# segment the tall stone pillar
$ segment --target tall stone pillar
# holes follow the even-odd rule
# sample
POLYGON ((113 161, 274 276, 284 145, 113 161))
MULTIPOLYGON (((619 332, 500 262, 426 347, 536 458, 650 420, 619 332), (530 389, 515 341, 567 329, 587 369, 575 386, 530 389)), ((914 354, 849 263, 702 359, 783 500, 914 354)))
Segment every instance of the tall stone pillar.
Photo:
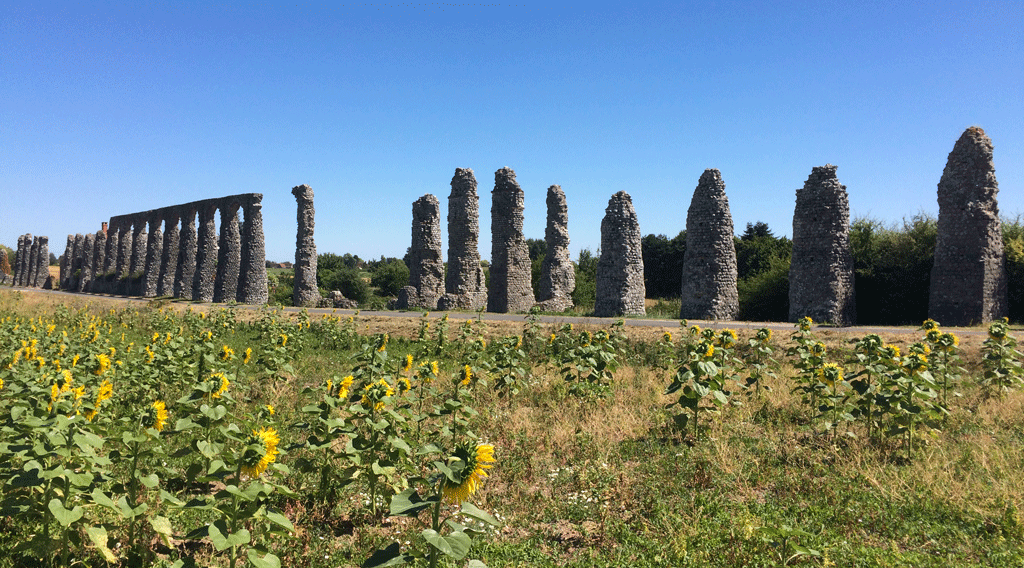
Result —
POLYGON ((682 271, 681 319, 732 320, 738 316, 737 263, 734 240, 734 228, 724 183, 718 169, 706 169, 700 178, 691 200, 686 223, 686 246, 682 271))
POLYGON ((412 237, 409 255, 409 267, 410 272, 409 285, 416 290, 414 298, 400 296, 398 308, 402 309, 418 307, 434 310, 437 306, 438 301, 444 293, 444 271, 440 219, 439 200, 434 196, 429 194, 423 196, 414 202, 412 208, 412 237))
MULTIPOLYGON (((11 276, 11 268, 9 262, 8 255, 6 249, 0 249, 0 272, 5 276, 11 276)), ((4 279, 4 284, 8 283, 8 280, 4 279)))
POLYGON ((39 251, 40 237, 36 236, 32 241, 28 257, 28 262, 26 272, 26 281, 25 286, 35 288, 38 274, 38 269, 39 251))
POLYGON ((105 267, 106 252, 107 236, 105 231, 101 230, 94 235, 94 249, 92 261, 92 266, 93 284, 90 290, 105 292, 107 291, 106 286, 107 282, 105 278, 106 274, 105 267))
POLYGON ((76 234, 75 237, 71 259, 71 273, 68 287, 69 291, 80 291, 80 282, 82 277, 85 240, 83 234, 76 234))
POLYGON ((516 179, 514 171, 506 167, 495 172, 495 185, 493 190, 491 211, 492 247, 490 275, 490 284, 488 292, 488 311, 498 313, 528 312, 536 302, 532 288, 532 272, 528 248, 523 234, 524 210, 524 194, 516 179))
POLYGON ((196 268, 193 281, 193 290, 192 297, 193 301, 209 302, 213 300, 214 287, 216 275, 216 265, 218 249, 215 213, 216 215, 216 205, 205 203, 199 209, 198 241, 196 259, 196 268))
POLYGON ((189 300, 193 299, 193 286, 197 252, 196 209, 184 207, 181 210, 181 226, 178 251, 178 259, 175 273, 174 292, 175 297, 189 300))
POLYGON ((267 279, 265 249, 262 214, 262 194, 252 194, 251 199, 243 203, 244 215, 244 224, 242 230, 242 245, 240 265, 239 286, 237 300, 245 304, 267 304, 269 293, 267 279))
POLYGON ((321 298, 317 284, 317 255, 314 237, 315 213, 313 201, 313 190, 307 185, 293 187, 292 192, 297 202, 297 219, 298 225, 294 268, 295 272, 293 296, 293 302, 295 306, 316 306, 321 298))
POLYGON ((645 290, 640 228, 630 195, 623 190, 612 196, 601 224, 601 254, 596 271, 596 297, 594 315, 598 317, 609 317, 623 315, 645 315, 645 290))
POLYGON ((547 222, 545 234, 546 252, 542 265, 542 272, 539 283, 538 299, 542 310, 560 312, 573 306, 572 294, 575 288, 575 270, 570 257, 567 208, 565 195, 559 185, 553 185, 548 188, 546 201, 547 209, 547 222))
POLYGON ((163 236, 160 227, 162 219, 158 212, 153 211, 147 221, 149 228, 144 268, 144 272, 141 295, 145 297, 153 297, 157 295, 157 291, 160 273, 161 260, 163 255, 163 236))
POLYGON ((144 270, 145 256, 146 248, 148 237, 144 237, 146 226, 146 219, 136 217, 133 222, 132 245, 129 262, 129 275, 134 275, 144 270))
POLYGON ((163 234, 163 242, 158 279, 157 296, 172 296, 174 292, 174 284, 178 255, 178 249, 180 236, 178 226, 178 213, 174 208, 162 210, 166 229, 163 234))
POLYGON ((448 270, 445 281, 445 294, 438 303, 438 310, 461 309, 477 309, 487 305, 487 290, 478 249, 479 219, 479 210, 476 180, 472 170, 468 168, 457 168, 451 182, 451 192, 449 197, 448 226, 449 245, 448 250, 448 270))
POLYGON ((119 245, 116 268, 118 278, 123 278, 131 274, 131 259, 133 247, 133 238, 134 232, 130 223, 119 227, 119 245))
POLYGON ((789 278, 790 321, 795 322, 805 316, 817 322, 826 322, 846 327, 856 323, 853 259, 849 241, 849 208, 846 187, 840 184, 836 175, 837 166, 829 164, 822 167, 815 167, 802 189, 797 190, 793 226, 793 247, 789 278))
POLYGON ((67 284, 69 276, 70 262, 70 255, 73 248, 74 236, 69 234, 68 236, 64 253, 60 256, 60 267, 59 286, 63 289, 67 289, 67 284))
POLYGON ((938 231, 929 294, 929 317, 944 325, 965 326, 987 323, 1006 316, 1008 312, 1007 277, 997 199, 998 188, 993 161, 993 143, 980 127, 970 127, 961 136, 950 153, 938 187, 938 231))
POLYGON ((31 243, 30 239, 30 235, 21 235, 18 239, 18 249, 17 247, 13 279, 14 285, 23 287, 25 279, 25 271, 28 264, 28 258, 30 254, 31 243))
POLYGON ((240 230, 238 220, 239 203, 233 201, 220 205, 221 220, 218 261, 216 272, 216 277, 213 301, 219 303, 235 301, 237 296, 241 256, 240 230))
POLYGON ((95 240, 94 234, 90 233, 84 235, 82 250, 80 254, 81 258, 80 265, 81 265, 80 274, 76 289, 77 293, 87 291, 91 288, 93 278, 92 265, 92 261, 94 256, 95 240))
POLYGON ((119 249, 119 230, 115 227, 110 227, 106 233, 107 236, 103 272, 106 274, 116 273, 117 269, 117 257, 119 249))
POLYGON ((49 276, 49 259, 48 236, 38 236, 38 251, 36 273, 36 277, 33 285, 40 288, 44 287, 45 283, 49 276))

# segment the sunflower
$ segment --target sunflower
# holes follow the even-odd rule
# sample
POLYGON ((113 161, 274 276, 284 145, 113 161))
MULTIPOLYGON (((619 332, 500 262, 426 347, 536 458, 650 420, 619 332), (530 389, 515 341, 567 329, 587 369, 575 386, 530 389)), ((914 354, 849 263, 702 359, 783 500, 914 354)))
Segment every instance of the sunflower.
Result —
POLYGON ((397 385, 399 394, 403 394, 411 390, 411 383, 408 378, 403 377, 397 380, 397 385))
POLYGON ((668 343, 672 343, 673 340, 672 335, 670 331, 665 331, 662 337, 663 341, 667 342, 668 343))
POLYGON ((491 468, 495 461, 493 444, 478 444, 474 450, 464 447, 458 448, 455 453, 455 460, 463 462, 463 467, 456 475, 461 478, 457 483, 448 478, 443 479, 442 494, 445 499, 456 504, 468 500, 471 495, 476 492, 485 477, 489 477, 486 470, 491 468))
POLYGON ((936 342, 939 349, 948 353, 952 353, 959 344, 959 339, 955 334, 949 333, 942 333, 936 342))
POLYGON ((926 338, 929 342, 936 343, 943 333, 937 329, 932 329, 927 331, 926 338))
POLYGON ((805 316, 799 320, 798 325, 799 331, 806 332, 810 331, 813 324, 812 318, 805 316))
POLYGON ((343 399, 348 399, 349 390, 355 378, 351 375, 347 375, 339 384, 338 398, 343 399))
POLYGON ((221 395, 225 393, 230 385, 230 382, 224 373, 213 373, 210 377, 211 387, 217 387, 217 390, 211 394, 211 398, 220 398, 221 395))
POLYGON ((467 363, 460 374, 460 386, 469 386, 472 380, 473 375, 471 367, 467 363))
POLYGON ((556 335, 555 333, 551 333, 549 339, 549 345, 553 343, 556 339, 556 335))
POLYGON ((927 362, 923 355, 923 354, 913 352, 905 357, 904 364, 906 371, 911 374, 923 372, 927 369, 927 362))
POLYGON ((925 320, 922 324, 921 329, 927 331, 937 330, 939 326, 938 322, 930 318, 925 320))
POLYGON ((246 349, 243 359, 242 363, 244 365, 249 363, 252 357, 252 352, 253 354, 251 347, 246 349))
POLYGON ((385 333, 378 339, 378 345, 376 351, 379 352, 383 352, 386 350, 389 339, 389 334, 385 333))
POLYGON ((413 363, 413 359, 414 359, 412 354, 407 354, 405 358, 405 362, 402 371, 403 373, 407 373, 411 370, 413 363))
POLYGON ((817 357, 823 357, 826 353, 826 347, 824 343, 820 341, 818 341, 810 347, 810 353, 817 357))
POLYGON ((152 405, 147 417, 147 423, 149 428, 152 428, 158 431, 162 431, 166 425, 168 420, 168 414, 164 401, 157 400, 152 403, 152 405))
POLYGON ((252 479, 261 475, 271 463, 275 463, 278 452, 277 447, 280 440, 275 429, 263 427, 259 431, 253 430, 251 435, 246 439, 246 447, 241 458, 242 463, 241 472, 245 478, 252 479))
POLYGON ((361 399, 361 404, 370 407, 375 411, 382 410, 385 406, 385 399, 394 395, 394 390, 382 377, 378 382, 368 384, 363 387, 363 395, 361 399))
POLYGON ((220 357, 222 361, 229 361, 235 358, 235 353, 233 349, 226 345, 225 344, 222 348, 220 357))
POLYGON ((436 377, 439 373, 439 369, 438 362, 435 360, 430 362, 430 367, 431 373, 436 377))
POLYGON ((767 343, 771 340, 772 336, 772 330, 768 328, 763 328, 758 330, 755 337, 762 343, 767 343))
POLYGON ((701 354, 702 357, 707 359, 711 358, 714 354, 714 347, 712 343, 708 341, 704 341, 697 345, 697 352, 701 354))
POLYGON ((280 335, 281 343, 281 347, 285 347, 287 343, 288 339, 288 335, 286 334, 282 334, 280 335))
MULTIPOLYGON (((97 367, 93 371, 93 375, 102 376, 111 367, 111 357, 105 354, 96 354, 95 356, 97 363, 97 367)), ((74 367, 79 357, 76 354, 72 366, 74 367)))
POLYGON ((719 335, 719 340, 721 345, 725 347, 730 347, 737 342, 737 335, 735 331, 731 329, 723 329, 719 335))
POLYGON ((1001 320, 992 323, 989 327, 988 332, 989 337, 995 340, 1000 341, 1006 338, 1008 330, 1007 324, 1001 320))
POLYGON ((835 389, 837 384, 843 380, 843 373, 841 368, 835 363, 827 363, 818 371, 819 380, 830 388, 835 389))

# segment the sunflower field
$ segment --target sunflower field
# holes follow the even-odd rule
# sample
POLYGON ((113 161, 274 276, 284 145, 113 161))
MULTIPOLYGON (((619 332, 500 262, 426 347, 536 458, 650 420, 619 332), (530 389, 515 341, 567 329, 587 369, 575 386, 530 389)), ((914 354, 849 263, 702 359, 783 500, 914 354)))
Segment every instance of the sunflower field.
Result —
POLYGON ((886 337, 841 335, 804 320, 788 331, 693 326, 640 330, 618 323, 602 327, 538 321, 491 322, 463 314, 413 314, 401 320, 348 314, 212 308, 105 300, 73 304, 32 302, 28 293, 1 292, 0 297, 0 565, 21 566, 546 566, 1018 566, 1024 563, 1024 475, 1024 369, 1012 330, 1002 321, 983 329, 949 332, 930 320, 886 337))

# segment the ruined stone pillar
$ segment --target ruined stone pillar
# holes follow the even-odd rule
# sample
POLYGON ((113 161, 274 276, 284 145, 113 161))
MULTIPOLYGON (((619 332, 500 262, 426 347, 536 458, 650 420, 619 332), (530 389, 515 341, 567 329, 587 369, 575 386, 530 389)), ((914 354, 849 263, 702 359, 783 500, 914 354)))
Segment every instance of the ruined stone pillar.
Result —
POLYGON ((149 229, 145 259, 141 295, 145 297, 153 297, 157 295, 157 291, 160 273, 161 259, 163 255, 163 236, 160 227, 162 219, 158 212, 150 212, 147 222, 149 229))
POLYGON ((81 258, 80 265, 80 274, 75 291, 82 292, 89 290, 91 286, 93 277, 92 266, 92 260, 94 256, 95 240, 94 234, 91 233, 84 235, 82 250, 80 254, 81 258))
POLYGON ((429 194, 423 196, 414 202, 412 208, 412 238, 409 254, 410 286, 416 289, 416 298, 408 296, 404 303, 400 298, 398 308, 403 309, 418 307, 434 310, 437 306, 438 301, 444 293, 444 273, 440 219, 439 200, 434 196, 429 194))
POLYGON ((238 214, 239 203, 233 201, 220 205, 221 225, 220 229, 219 252, 213 301, 219 303, 236 301, 241 257, 241 247, 238 214))
POLYGON ((575 270, 570 257, 567 208, 565 195, 559 185, 553 185, 548 188, 546 201, 547 209, 547 222, 545 234, 546 252, 542 265, 542 272, 539 283, 538 299, 543 311, 561 312, 573 306, 572 294, 575 288, 575 270))
POLYGON ((216 215, 216 205, 205 203, 198 209, 199 218, 196 260, 196 267, 193 282, 192 301, 212 302, 216 275, 216 265, 218 249, 215 213, 216 215))
MULTIPOLYGON (((0 249, 0 273, 2 273, 6 276, 11 276, 11 268, 9 262, 8 255, 6 249, 0 249)), ((5 283, 7 282, 5 279, 5 283)))
POLYGON ((43 288, 49 276, 49 259, 48 236, 38 236, 38 250, 36 274, 35 281, 32 285, 43 288))
POLYGON ((107 233, 103 230, 99 230, 94 237, 94 249, 92 263, 93 284, 90 290, 97 291, 106 292, 106 272, 105 268, 106 260, 107 233))
POLYGON ((293 296, 293 302, 295 306, 316 306, 320 299, 316 276, 317 268, 317 255, 314 237, 315 211, 313 201, 313 190, 307 185, 293 187, 292 192, 297 202, 297 219, 298 225, 294 268, 295 272, 293 296))
POLYGON ((252 194, 251 199, 243 203, 244 215, 244 224, 242 230, 242 240, 241 261, 237 301, 246 304, 263 304, 267 303, 269 295, 266 266, 265 249, 262 214, 262 194, 252 194))
POLYGON ((174 285, 177 265, 179 240, 178 218, 179 214, 174 208, 163 210, 166 229, 163 234, 163 242, 158 279, 157 296, 174 296, 174 285))
POLYGON ((629 194, 624 191, 612 195, 601 225, 601 254, 596 270, 596 297, 594 315, 598 317, 609 317, 623 315, 645 315, 645 290, 640 228, 629 194))
POLYGON ((15 286, 24 286, 24 282, 26 278, 25 274, 28 263, 28 258, 30 254, 31 242, 31 236, 26 234, 19 236, 18 243, 17 256, 15 260, 15 266, 13 278, 15 286))
POLYGON ((28 263, 26 268, 25 287, 35 287, 38 275, 39 247, 40 237, 37 236, 33 238, 28 255, 28 263))
POLYGON ((516 180, 514 171, 506 167, 495 172, 495 184, 492 194, 491 216, 492 220, 492 249, 487 308, 490 313, 528 312, 535 302, 532 286, 531 262, 523 231, 524 193, 516 180))
POLYGON ((60 266, 59 287, 66 290, 70 272, 70 255, 73 248, 74 236, 70 234, 68 235, 64 253, 60 256, 60 266))
POLYGON ((84 251, 85 240, 83 234, 76 234, 75 236, 70 263, 71 263, 68 291, 80 291, 79 284, 82 276, 84 251))
POLYGON ((133 276, 144 270, 146 246, 148 238, 141 235, 145 234, 146 222, 146 218, 133 218, 132 247, 130 253, 128 273, 133 276))
POLYGON ((965 326, 987 323, 1006 316, 1008 312, 1007 279, 997 198, 998 186, 994 170, 992 142, 980 127, 970 127, 961 136, 950 153, 938 187, 938 232, 930 284, 928 316, 944 325, 965 326))
POLYGON ((133 247, 133 233, 131 224, 126 224, 118 228, 119 240, 119 247, 117 256, 116 271, 119 278, 124 278, 130 274, 131 262, 131 258, 133 247))
POLYGON ((826 322, 846 327, 856 323, 856 312, 854 288, 854 266, 849 241, 849 208, 846 187, 840 184, 836 175, 837 166, 829 164, 822 167, 814 167, 803 188, 797 190, 793 226, 793 249, 789 277, 790 286, 789 297, 790 304, 789 318, 793 323, 804 317, 810 317, 816 322, 826 322))
POLYGON ((439 310, 460 309, 477 309, 487 305, 487 291, 478 249, 479 217, 478 196, 476 192, 477 182, 471 169, 467 168, 457 168, 451 182, 451 193, 449 197, 448 224, 449 245, 448 250, 448 270, 445 281, 446 293, 437 304, 439 310))
POLYGON ((119 248, 118 241, 119 232, 116 227, 110 226, 106 232, 106 245, 103 272, 108 274, 116 272, 117 256, 119 248))
POLYGON ((681 319, 724 320, 735 320, 739 310, 737 284, 737 263, 734 240, 734 228, 724 184, 718 169, 705 169, 693 194, 686 221, 686 246, 682 270, 681 319))
POLYGON ((196 209, 186 207, 181 209, 181 224, 178 259, 175 275, 174 292, 174 297, 191 300, 192 296, 198 240, 195 223, 196 217, 196 209))

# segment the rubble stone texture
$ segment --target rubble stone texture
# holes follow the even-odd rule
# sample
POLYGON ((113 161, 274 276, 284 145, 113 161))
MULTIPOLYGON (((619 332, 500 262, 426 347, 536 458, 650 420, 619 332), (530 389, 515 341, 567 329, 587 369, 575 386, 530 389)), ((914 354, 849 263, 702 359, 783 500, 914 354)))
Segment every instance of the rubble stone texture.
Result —
POLYGON ((398 309, 418 308, 435 309, 440 298, 444 293, 444 270, 441 234, 439 201, 434 195, 428 194, 415 201, 412 207, 412 237, 409 255, 409 268, 410 272, 409 285, 417 292, 412 296, 399 294, 398 309))
POLYGON ((116 228, 108 228, 104 266, 103 273, 108 274, 116 272, 117 257, 119 248, 119 234, 116 228))
POLYGON ((216 266, 218 250, 218 243, 216 227, 216 207, 210 203, 199 208, 198 239, 196 258, 196 266, 193 281, 192 301, 211 302, 213 298, 216 275, 216 266))
POLYGON ((132 246, 129 261, 129 269, 128 273, 133 276, 137 273, 144 270, 145 256, 148 241, 148 234, 145 233, 145 220, 136 219, 133 224, 132 235, 132 246), (143 233, 147 235, 146 237, 142 237, 143 233))
POLYGON ((472 170, 468 168, 457 168, 451 182, 448 213, 448 270, 445 282, 445 294, 438 303, 439 310, 459 309, 478 309, 487 305, 487 291, 478 249, 479 221, 479 199, 476 191, 477 183, 472 170))
POLYGON ((119 229, 119 245, 116 268, 117 274, 120 279, 130 274, 131 262, 131 258, 133 247, 133 232, 131 226, 124 226, 119 229))
POLYGON ((965 326, 986 323, 1006 316, 1008 308, 1007 282, 1000 220, 997 201, 998 187, 994 168, 992 142, 980 127, 970 127, 961 136, 950 153, 938 187, 939 210, 935 258, 931 274, 928 316, 944 325, 965 326))
POLYGON ((174 291, 174 297, 190 300, 193 298, 193 285, 196 262, 198 239, 196 228, 196 212, 194 208, 184 207, 181 217, 181 226, 179 244, 179 255, 175 274, 174 291))
POLYGON ((237 296, 241 251, 240 232, 238 220, 238 203, 229 203, 221 208, 221 226, 217 270, 213 301, 219 303, 235 301, 237 296))
POLYGON ((24 286, 27 279, 27 273, 28 269, 32 238, 30 234, 26 234, 19 237, 15 271, 14 278, 14 284, 17 286, 24 286))
POLYGON ((320 300, 320 295, 317 285, 316 275, 317 269, 317 255, 314 237, 315 214, 313 190, 307 184, 293 187, 292 192, 297 202, 297 221, 298 225, 294 269, 295 270, 293 296, 293 302, 295 306, 316 307, 320 300))
POLYGON ((76 292, 83 292, 90 289, 93 277, 92 264, 92 259, 94 255, 95 241, 95 237, 93 233, 84 235, 83 246, 80 253, 81 257, 81 265, 80 276, 77 283, 76 292))
POLYGON ((846 187, 840 184, 836 175, 837 166, 829 164, 821 167, 815 167, 802 188, 797 190, 793 226, 793 249, 789 277, 790 286, 789 299, 790 303, 789 318, 792 323, 803 317, 810 317, 816 322, 826 322, 846 327, 856 323, 856 312, 854 288, 854 266, 849 240, 849 207, 846 187))
POLYGON ((69 276, 70 262, 70 254, 73 248, 74 236, 70 234, 68 235, 64 253, 60 257, 60 271, 59 273, 60 287, 66 289, 69 276))
POLYGON ((609 317, 623 315, 645 315, 645 290, 640 227, 630 196, 624 190, 612 195, 601 225, 601 254, 596 271, 596 297, 594 315, 598 317, 609 317))
POLYGON ((531 262, 523 231, 524 213, 524 194, 512 169, 506 167, 495 171, 495 184, 492 194, 491 221, 492 237, 492 247, 487 308, 489 312, 500 313, 528 312, 536 302, 532 289, 531 262))
POLYGON ((39 237, 35 236, 32 240, 28 256, 28 261, 25 273, 26 273, 24 286, 29 287, 34 287, 38 274, 39 244, 39 237))
POLYGON ((76 233, 75 237, 71 257, 70 279, 69 280, 68 290, 74 291, 78 291, 82 268, 84 251, 84 235, 76 233))
POLYGON ((165 227, 158 279, 157 296, 174 296, 174 280, 176 273, 180 235, 178 226, 179 214, 173 210, 164 216, 165 227))
POLYGON ((11 275, 11 267, 8 259, 8 255, 5 249, 0 249, 0 272, 6 275, 11 275))
POLYGON ((724 184, 718 169, 707 169, 703 173, 693 194, 687 217, 686 228, 686 246, 682 271, 681 319, 722 320, 732 320, 736 318, 739 308, 737 286, 737 263, 734 240, 734 228, 724 184))
POLYGON ((267 279, 262 212, 262 194, 249 194, 248 198, 242 201, 244 220, 242 230, 242 244, 237 301, 247 304, 267 304, 269 293, 267 279))
POLYGON ((542 310, 561 312, 573 306, 572 293, 575 288, 575 270, 570 257, 567 207, 565 195, 559 185, 553 185, 548 188, 546 201, 547 209, 547 224, 545 233, 546 253, 542 265, 542 271, 539 283, 538 297, 542 310))
POLYGON ((94 234, 94 239, 95 245, 92 259, 91 270, 93 278, 94 288, 96 287, 96 283, 100 276, 105 274, 104 268, 106 256, 106 245, 107 237, 105 231, 101 230, 94 234))
POLYGON ((163 253, 163 235, 160 228, 162 221, 159 215, 153 214, 148 217, 149 236, 147 240, 147 245, 144 266, 144 273, 142 281, 142 290, 141 295, 145 297, 155 297, 157 293, 161 260, 163 253))
POLYGON ((38 262, 35 281, 32 285, 38 287, 43 287, 49 275, 49 260, 50 254, 48 246, 48 236, 38 236, 39 244, 38 262))

